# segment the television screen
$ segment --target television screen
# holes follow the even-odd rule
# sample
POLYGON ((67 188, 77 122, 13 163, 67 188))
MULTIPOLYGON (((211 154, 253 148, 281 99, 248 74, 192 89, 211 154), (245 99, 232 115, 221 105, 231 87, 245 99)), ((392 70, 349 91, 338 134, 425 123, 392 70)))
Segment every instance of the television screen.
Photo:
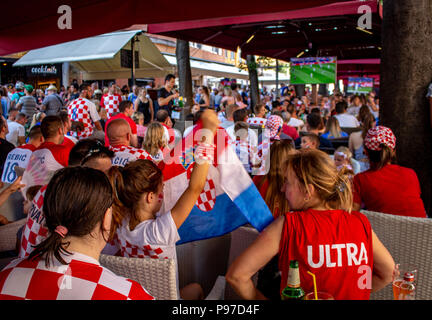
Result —
POLYGON ((373 89, 374 82, 373 78, 350 77, 349 77, 348 79, 348 83, 347 92, 349 93, 366 94, 372 91, 373 89))
POLYGON ((308 57, 304 58, 291 58, 290 69, 290 84, 321 84, 336 83, 336 72, 337 64, 336 57, 308 57))

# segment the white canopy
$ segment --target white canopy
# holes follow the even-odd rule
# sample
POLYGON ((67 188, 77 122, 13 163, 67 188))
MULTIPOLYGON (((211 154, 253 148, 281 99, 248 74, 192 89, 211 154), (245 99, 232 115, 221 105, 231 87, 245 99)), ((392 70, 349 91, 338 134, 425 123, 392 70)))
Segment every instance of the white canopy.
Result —
POLYGON ((158 49, 140 30, 133 30, 110 33, 88 38, 73 41, 29 51, 20 59, 14 63, 14 66, 21 66, 70 62, 74 66, 83 72, 83 80, 97 80, 121 78, 129 78, 131 73, 130 68, 125 68, 121 67, 120 49, 131 49, 131 41, 132 37, 138 34, 138 42, 135 42, 134 51, 138 51, 139 66, 135 70, 135 77, 162 77, 168 73, 173 71, 171 66, 158 49))

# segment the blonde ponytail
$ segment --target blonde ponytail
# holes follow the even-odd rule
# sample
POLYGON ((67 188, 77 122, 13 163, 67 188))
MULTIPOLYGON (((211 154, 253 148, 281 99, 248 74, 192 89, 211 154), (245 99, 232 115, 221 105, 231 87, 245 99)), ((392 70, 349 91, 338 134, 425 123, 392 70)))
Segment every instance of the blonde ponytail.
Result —
POLYGON ((294 172, 301 185, 309 195, 310 191, 307 185, 313 185, 319 198, 322 200, 329 209, 341 209, 351 213, 353 201, 351 182, 349 178, 348 170, 344 168, 338 171, 332 159, 325 153, 319 150, 307 149, 301 149, 296 153, 289 156, 285 168, 290 169, 294 172))

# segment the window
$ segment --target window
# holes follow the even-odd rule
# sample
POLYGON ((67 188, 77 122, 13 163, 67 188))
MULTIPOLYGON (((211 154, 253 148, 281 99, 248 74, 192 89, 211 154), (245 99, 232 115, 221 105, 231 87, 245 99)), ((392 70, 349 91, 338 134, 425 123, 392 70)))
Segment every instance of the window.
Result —
POLYGON ((212 47, 212 52, 218 54, 219 54, 219 48, 215 47, 212 47))
POLYGON ((232 52, 231 50, 231 60, 235 60, 235 52, 232 52))

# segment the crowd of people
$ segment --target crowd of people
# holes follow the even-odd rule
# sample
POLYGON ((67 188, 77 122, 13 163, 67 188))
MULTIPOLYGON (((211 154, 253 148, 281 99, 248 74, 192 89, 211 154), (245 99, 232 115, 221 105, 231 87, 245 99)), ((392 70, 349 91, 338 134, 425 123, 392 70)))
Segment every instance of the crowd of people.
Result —
MULTIPOLYGON (((0 272, 0 299, 153 299, 152 295, 137 282, 120 277, 101 266, 98 261, 101 253, 138 258, 170 258, 176 260, 176 243, 180 238, 178 230, 190 213, 204 187, 208 171, 214 160, 214 137, 223 132, 273 215, 274 220, 250 247, 233 262, 225 276, 228 282, 243 299, 277 298, 287 283, 290 260, 299 261, 302 285, 308 292, 314 289, 307 271, 313 270, 317 277, 318 287, 339 299, 369 299, 370 293, 381 289, 391 281, 394 263, 390 254, 374 233, 368 220, 359 210, 363 209, 402 216, 426 217, 417 176, 413 170, 396 164, 396 139, 391 129, 379 124, 379 98, 374 91, 367 95, 344 95, 338 92, 328 96, 313 97, 309 91, 298 97, 294 86, 282 86, 279 92, 260 89, 260 102, 252 107, 248 89, 236 84, 210 89, 206 86, 198 87, 186 122, 187 126, 183 134, 174 129, 172 112, 179 94, 175 87, 175 76, 170 73, 153 101, 144 87, 120 88, 113 82, 101 90, 94 84, 75 84, 59 92, 53 84, 44 92, 18 81, 14 87, 1 87, 0 146, 0 168, 5 186, 0 194, 0 205, 6 202, 12 193, 19 191, 23 194, 26 223, 17 235, 17 258, 0 272), (160 212, 164 195, 163 164, 168 151, 172 150, 182 138, 194 133, 198 124, 211 134, 199 138, 194 152, 195 164, 184 192, 169 212, 160 212), (371 268, 371 287, 357 287, 359 266, 371 268), (75 282, 84 284, 67 291, 56 285, 58 278, 71 273, 75 282), (261 273, 257 289, 252 282, 252 276, 264 267, 277 272, 261 273), (281 271, 275 286, 267 285, 281 271)), ((192 283, 179 290, 180 298, 190 300, 203 299, 204 293, 199 283, 192 283)), ((0 215, 0 225, 9 223, 7 218, 0 215)))

